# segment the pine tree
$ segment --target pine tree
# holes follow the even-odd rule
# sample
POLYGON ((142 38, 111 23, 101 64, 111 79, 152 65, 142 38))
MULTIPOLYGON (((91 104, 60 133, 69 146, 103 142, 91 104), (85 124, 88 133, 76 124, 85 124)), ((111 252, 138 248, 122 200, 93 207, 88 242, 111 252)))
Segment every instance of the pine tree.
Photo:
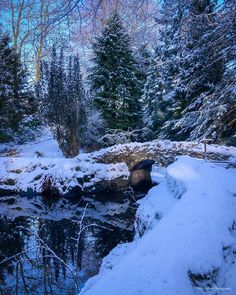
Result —
POLYGON ((66 157, 71 157, 76 156, 79 152, 79 148, 81 144, 82 133, 84 132, 86 123, 85 98, 85 93, 82 81, 82 76, 80 70, 79 56, 70 56, 69 59, 68 66, 65 66, 64 54, 63 47, 60 51, 59 57, 55 46, 53 46, 49 68, 46 62, 42 62, 41 73, 41 77, 37 87, 38 96, 41 101, 42 108, 42 112, 45 116, 47 124, 51 127, 53 131, 61 149, 66 157))
POLYGON ((222 79, 224 70, 224 60, 222 57, 218 46, 214 46, 215 38, 218 38, 218 34, 216 30, 216 13, 214 9, 216 2, 211 0, 206 0, 202 1, 198 0, 194 0, 190 2, 188 19, 186 19, 184 41, 184 49, 182 52, 177 88, 182 95, 177 101, 179 112, 179 118, 172 128, 172 133, 175 134, 172 138, 176 138, 184 140, 188 138, 192 139, 200 136, 204 136, 204 132, 200 132, 196 136, 195 128, 201 129, 195 124, 199 124, 198 118, 202 116, 201 111, 201 107, 209 97, 209 96, 213 94, 222 79))
POLYGON ((141 87, 143 93, 144 86, 146 82, 147 78, 147 74, 151 61, 151 54, 150 49, 149 49, 147 44, 145 43, 146 44, 141 44, 141 46, 135 51, 134 55, 137 66, 137 77, 141 84, 141 87))
POLYGON ((25 116, 33 114, 36 110, 36 106, 33 94, 29 88, 28 83, 26 72, 23 67, 21 63, 20 59, 18 55, 15 51, 10 45, 10 41, 9 36, 5 34, 1 34, 0 39, 0 116, 1 122, 0 139, 1 141, 10 140, 14 139, 14 137, 22 134, 23 130, 24 124, 23 120, 25 116))
POLYGON ((143 98, 145 106, 144 117, 144 123, 153 128, 156 132, 160 132, 162 126, 169 118, 173 117, 176 110, 176 99, 182 95, 178 92, 177 83, 177 76, 179 72, 179 65, 182 48, 181 39, 181 34, 182 24, 185 17, 187 6, 186 1, 176 0, 165 0, 162 5, 161 14, 157 21, 161 24, 160 35, 160 39, 148 71, 146 84, 145 85, 143 98))
POLYGON ((109 128, 126 129, 139 127, 141 122, 141 108, 140 104, 141 88, 142 86, 140 82, 137 78, 137 68, 131 48, 131 42, 130 38, 123 27, 120 18, 117 14, 113 14, 108 20, 106 26, 103 31, 101 36, 97 38, 93 47, 94 53, 94 59, 93 57, 94 66, 89 77, 91 84, 92 93, 95 100, 95 104, 102 114, 109 128))
POLYGON ((149 70, 144 96, 146 105, 145 114, 145 119, 157 132, 159 137, 177 140, 192 140, 210 136, 217 141, 230 136, 232 141, 236 132, 235 121, 235 93, 233 83, 235 75, 235 18, 236 14, 235 1, 231 0, 226 1, 215 9, 216 1, 212 0, 193 0, 189 1, 167 0, 163 2, 160 21, 162 25, 161 32, 161 38, 149 70))

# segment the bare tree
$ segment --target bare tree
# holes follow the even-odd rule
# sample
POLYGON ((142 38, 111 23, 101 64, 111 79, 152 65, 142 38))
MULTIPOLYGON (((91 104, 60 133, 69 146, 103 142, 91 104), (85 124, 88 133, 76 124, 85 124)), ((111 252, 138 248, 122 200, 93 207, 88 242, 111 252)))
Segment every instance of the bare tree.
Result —
POLYGON ((81 44, 89 45, 93 39, 98 33, 101 28, 105 25, 107 19, 112 12, 117 12, 121 17, 123 22, 133 39, 134 43, 139 44, 148 40, 149 38, 149 42, 155 42, 157 33, 157 25, 155 19, 158 13, 158 6, 155 0, 150 0, 95 0, 87 0, 83 6, 80 11, 81 19, 86 21, 78 22, 77 27, 77 33, 74 38, 74 41, 81 44))
POLYGON ((71 42, 74 51, 79 51, 81 54, 81 47, 86 48, 83 54, 86 60, 88 59, 89 49, 94 37, 105 24, 106 20, 113 11, 118 12, 122 17, 124 24, 133 38, 134 43, 139 44, 148 40, 155 42, 156 31, 156 26, 155 17, 158 12, 158 7, 155 0, 87 0, 85 1, 79 0, 3 0, 0 3, 0 18, 3 24, 3 29, 8 30, 13 40, 14 47, 21 56, 22 60, 28 64, 37 82, 40 77, 40 61, 48 55, 53 43, 60 43, 64 42, 69 48, 71 42))

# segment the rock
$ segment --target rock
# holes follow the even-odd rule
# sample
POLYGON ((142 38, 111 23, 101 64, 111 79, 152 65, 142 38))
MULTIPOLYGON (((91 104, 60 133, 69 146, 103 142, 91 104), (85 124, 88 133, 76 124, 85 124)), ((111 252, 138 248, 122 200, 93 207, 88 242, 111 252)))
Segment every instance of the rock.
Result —
POLYGON ((84 192, 81 187, 82 186, 76 186, 72 188, 69 192, 64 195, 64 198, 70 199, 70 200, 78 202, 80 201, 82 196, 83 196, 84 192))
POLYGON ((155 162, 154 160, 144 160, 140 162, 135 165, 131 170, 131 172, 137 170, 146 170, 151 172, 152 166, 155 162))
POLYGON ((46 197, 47 196, 53 197, 57 197, 60 196, 59 190, 53 185, 53 180, 49 177, 47 178, 45 178, 45 180, 43 184, 41 194, 46 197))
POLYGON ((120 177, 110 180, 103 180, 95 184, 95 189, 96 193, 121 193, 126 191, 129 187, 129 179, 123 178, 124 177, 120 177))
POLYGON ((8 189, 0 188, 0 197, 3 196, 10 195, 14 195, 18 193, 14 190, 8 189))
POLYGON ((130 176, 129 177, 129 181, 132 188, 136 191, 146 191, 152 187, 154 185, 153 184, 150 173, 151 173, 152 165, 156 162, 153 160, 146 159, 136 164, 131 170, 130 176))
POLYGON ((14 161, 10 158, 0 158, 0 166, 4 168, 0 172, 0 195, 13 194, 17 193, 22 195, 25 194, 30 196, 40 194, 46 198, 63 196, 70 197, 79 198, 83 195, 94 195, 97 193, 116 192, 123 192, 130 187, 128 179, 130 173, 126 163, 110 164, 105 164, 97 163, 89 156, 83 155, 82 160, 78 161, 76 158, 70 159, 55 159, 33 158, 25 158, 22 162, 22 158, 15 158, 14 161), (16 170, 22 172, 20 173, 11 172, 16 170))

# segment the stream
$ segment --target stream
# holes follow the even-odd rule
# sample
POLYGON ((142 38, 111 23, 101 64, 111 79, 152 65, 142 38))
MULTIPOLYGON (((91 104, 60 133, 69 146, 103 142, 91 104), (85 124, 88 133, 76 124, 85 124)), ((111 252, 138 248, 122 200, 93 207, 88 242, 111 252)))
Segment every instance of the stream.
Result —
POLYGON ((81 289, 89 278, 97 274, 103 258, 118 244, 132 241, 134 234, 134 222, 137 205, 128 197, 118 202, 97 201, 93 198, 83 198, 78 202, 65 199, 51 200, 41 196, 32 197, 6 196, 0 198, 0 295, 23 294, 78 294, 81 289))

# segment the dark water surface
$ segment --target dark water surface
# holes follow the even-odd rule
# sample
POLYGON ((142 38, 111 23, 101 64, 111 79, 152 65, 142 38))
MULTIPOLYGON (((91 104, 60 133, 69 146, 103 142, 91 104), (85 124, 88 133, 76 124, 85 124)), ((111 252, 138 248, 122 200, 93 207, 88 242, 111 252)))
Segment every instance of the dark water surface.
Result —
POLYGON ((87 280, 92 276, 98 273, 102 258, 108 254, 117 244, 132 241, 134 233, 133 228, 136 206, 127 199, 120 203, 110 202, 99 202, 91 198, 84 198, 81 202, 77 203, 62 199, 55 201, 50 201, 40 196, 32 198, 7 196, 0 198, 0 294, 77 294, 87 280))

